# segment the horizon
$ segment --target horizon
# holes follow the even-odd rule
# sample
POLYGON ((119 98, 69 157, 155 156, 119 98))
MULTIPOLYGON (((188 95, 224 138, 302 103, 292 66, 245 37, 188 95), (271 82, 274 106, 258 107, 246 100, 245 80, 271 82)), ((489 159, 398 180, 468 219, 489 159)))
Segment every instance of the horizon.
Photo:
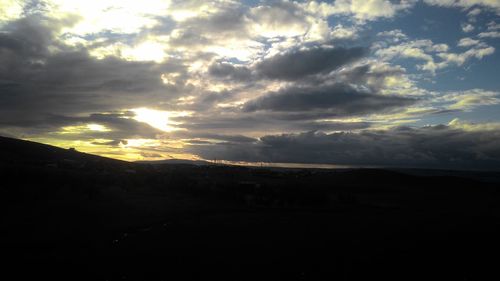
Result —
POLYGON ((213 159, 189 159, 177 158, 146 160, 127 160, 99 155, 77 150, 73 147, 60 147, 42 143, 34 142, 30 140, 13 138, 12 137, 0 136, 0 138, 6 138, 18 141, 27 141, 36 144, 48 145, 63 150, 73 150, 80 153, 84 153, 88 155, 103 157, 109 159, 122 161, 130 163, 149 164, 185 164, 197 166, 211 165, 218 166, 236 167, 257 168, 271 169, 275 168, 277 169, 302 170, 300 169, 313 170, 377 170, 400 171, 455 172, 490 173, 488 172, 496 173, 500 171, 499 168, 484 169, 480 167, 478 168, 444 168, 437 166, 433 167, 429 166, 424 167, 420 166, 404 166, 400 165, 396 166, 368 165, 343 165, 315 163, 291 163, 255 162, 232 161, 213 159), (206 164, 196 164, 203 161, 206 164), (174 161, 182 161, 177 163, 174 161))
POLYGON ((324 1, 212 1, 148 1, 146 5, 131 1, 1 0, 0 10, 0 135, 33 141, 126 161, 150 161, 172 159, 200 160, 261 165, 364 167, 405 167, 460 170, 497 170, 500 165, 500 81, 497 77, 500 63, 500 1, 471 0, 465 1, 432 0, 372 1, 348 0, 324 1))

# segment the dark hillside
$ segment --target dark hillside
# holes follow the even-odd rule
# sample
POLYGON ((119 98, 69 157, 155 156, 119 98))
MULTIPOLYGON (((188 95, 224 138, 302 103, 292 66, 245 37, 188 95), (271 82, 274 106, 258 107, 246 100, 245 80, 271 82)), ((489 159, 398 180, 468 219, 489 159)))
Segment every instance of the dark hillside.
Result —
POLYGON ((378 279, 391 280, 498 280, 500 217, 500 196, 497 184, 498 173, 369 169, 269 169, 205 164, 193 165, 186 163, 130 163, 26 141, 0 137, 0 250, 5 268, 2 274, 15 273, 19 280, 45 277, 68 280, 356 280, 378 279))

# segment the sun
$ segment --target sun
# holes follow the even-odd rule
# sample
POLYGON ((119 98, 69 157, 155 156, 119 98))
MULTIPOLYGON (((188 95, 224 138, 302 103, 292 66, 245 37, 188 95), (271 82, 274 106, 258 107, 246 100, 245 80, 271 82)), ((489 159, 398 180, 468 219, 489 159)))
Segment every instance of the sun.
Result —
POLYGON ((169 132, 176 128, 169 126, 169 118, 170 114, 166 111, 156 110, 145 108, 137 108, 132 110, 135 114, 134 119, 140 122, 146 123, 153 127, 162 131, 169 132))

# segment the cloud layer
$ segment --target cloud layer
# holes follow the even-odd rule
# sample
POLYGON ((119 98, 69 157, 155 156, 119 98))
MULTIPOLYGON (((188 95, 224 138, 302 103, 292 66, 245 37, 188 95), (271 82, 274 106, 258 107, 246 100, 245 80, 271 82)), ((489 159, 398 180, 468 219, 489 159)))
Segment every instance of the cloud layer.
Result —
POLYGON ((500 150, 498 124, 492 126, 497 129, 488 130, 471 126, 466 129, 458 126, 454 124, 424 127, 420 128, 399 127, 389 130, 363 131, 359 133, 347 133, 343 132, 327 134, 319 132, 309 132, 297 134, 268 135, 261 137, 259 141, 248 144, 226 143, 191 145, 191 150, 207 159, 226 159, 234 161, 248 161, 255 162, 332 164, 360 166, 381 166, 474 169, 480 168, 487 169, 496 169, 500 163, 500 150))
POLYGON ((0 133, 59 145, 76 147, 85 151, 130 160, 172 158, 214 158, 238 161, 260 161, 370 165, 408 165, 436 167, 491 167, 500 158, 494 142, 499 136, 491 127, 500 116, 485 116, 500 105, 499 84, 491 78, 491 65, 498 61, 499 5, 494 1, 383 0, 369 1, 347 0, 325 1, 263 1, 248 4, 238 1, 148 1, 147 5, 134 1, 94 0, 85 1, 39 0, 25 2, 0 0, 0 133), (444 37, 428 27, 442 28, 438 18, 430 19, 435 11, 444 7, 457 14, 455 25, 444 37), (418 8, 427 11, 425 18, 401 25, 418 8), (457 117, 478 121, 474 128, 468 122, 448 123, 457 117), (485 119, 490 125, 481 126, 485 119))

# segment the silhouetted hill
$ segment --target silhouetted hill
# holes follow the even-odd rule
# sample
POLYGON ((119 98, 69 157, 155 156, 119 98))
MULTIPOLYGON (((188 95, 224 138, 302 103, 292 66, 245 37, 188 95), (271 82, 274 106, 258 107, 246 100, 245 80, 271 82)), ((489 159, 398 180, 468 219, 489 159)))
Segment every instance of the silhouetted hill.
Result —
POLYGON ((393 169, 298 169, 209 165, 194 165, 164 161, 170 164, 131 163, 22 140, 0 137, 0 252, 4 261, 2 274, 15 273, 18 280, 49 277, 53 280, 364 280, 372 279, 393 280, 498 280, 500 212, 499 174, 492 172, 481 172, 393 169))
POLYGON ((80 163, 87 162, 92 162, 96 163, 100 162, 104 162, 112 164, 124 164, 124 161, 117 160, 80 152, 73 149, 65 149, 53 146, 30 141, 4 137, 0 136, 0 156, 1 162, 18 163, 56 163, 64 160, 80 162, 80 163))

